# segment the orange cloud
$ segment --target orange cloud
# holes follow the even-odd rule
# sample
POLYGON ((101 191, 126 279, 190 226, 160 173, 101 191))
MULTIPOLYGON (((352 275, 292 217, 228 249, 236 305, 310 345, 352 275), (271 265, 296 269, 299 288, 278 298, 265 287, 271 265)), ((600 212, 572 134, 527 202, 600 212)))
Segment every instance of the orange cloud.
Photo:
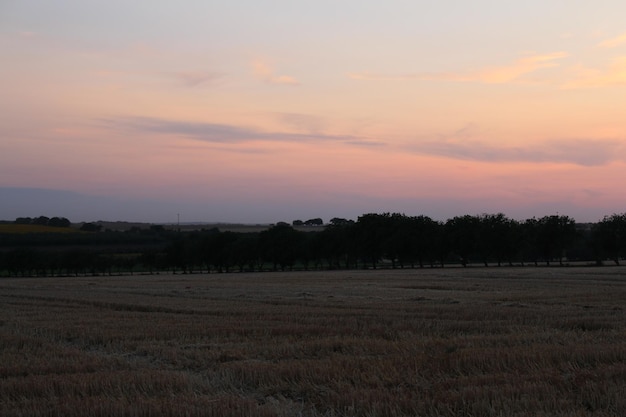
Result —
POLYGON ((598 69, 579 67, 575 69, 576 74, 573 80, 563 85, 563 88, 580 88, 601 87, 619 85, 626 85, 626 56, 616 58, 612 64, 607 69, 598 69))
POLYGON ((252 65, 254 74, 260 79, 266 82, 271 84, 294 85, 298 85, 301 83, 293 77, 286 75, 276 75, 272 69, 268 65, 261 61, 255 61, 252 65))
POLYGON ((467 78, 468 81, 480 81, 484 83, 504 83, 513 81, 521 76, 535 71, 542 68, 554 67, 558 65, 554 61, 567 57, 569 55, 564 52, 558 52, 550 54, 529 56, 519 59, 514 64, 500 67, 488 68, 469 75, 467 78))
POLYGON ((347 77, 358 80, 436 80, 462 82, 478 82, 488 84, 506 83, 515 81, 524 75, 540 69, 557 66, 556 60, 564 58, 569 55, 565 52, 557 52, 549 54, 528 56, 521 58, 509 65, 494 67, 487 67, 476 71, 460 72, 419 73, 398 75, 385 75, 369 73, 350 73, 347 77))
POLYGON ((625 33, 621 35, 613 38, 607 39, 599 43, 597 46, 601 48, 614 48, 626 43, 626 33, 625 33))

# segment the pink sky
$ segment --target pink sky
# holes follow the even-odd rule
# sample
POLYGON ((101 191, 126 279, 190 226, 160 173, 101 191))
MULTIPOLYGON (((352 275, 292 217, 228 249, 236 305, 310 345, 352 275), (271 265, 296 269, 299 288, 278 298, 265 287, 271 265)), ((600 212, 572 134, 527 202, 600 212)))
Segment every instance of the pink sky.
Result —
POLYGON ((485 1, 438 4, 419 2, 322 1, 306 5, 286 1, 214 3, 197 1, 171 2, 55 2, 55 7, 28 0, 3 2, 0 6, 0 91, 0 199, 0 219, 41 215, 69 217, 73 220, 114 220, 175 221, 177 214, 190 221, 272 222, 317 217, 356 217, 362 213, 392 211, 413 215, 424 214, 442 220, 455 215, 502 212, 519 219, 562 212, 580 221, 596 221, 608 214, 626 211, 626 194, 621 186, 626 173, 626 118, 624 114, 626 79, 626 6, 617 1, 602 2, 602 7, 586 2, 550 3, 532 1, 511 5, 485 1), (66 191, 81 200, 68 199, 62 203, 66 191))

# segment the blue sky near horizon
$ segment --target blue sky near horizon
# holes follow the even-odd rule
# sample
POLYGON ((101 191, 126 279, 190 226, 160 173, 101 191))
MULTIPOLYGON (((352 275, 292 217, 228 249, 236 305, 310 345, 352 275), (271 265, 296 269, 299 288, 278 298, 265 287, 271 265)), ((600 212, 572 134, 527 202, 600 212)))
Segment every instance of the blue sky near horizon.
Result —
POLYGON ((276 1, 57 1, 7 0, 0 2, 0 91, 0 199, 0 220, 20 215, 63 215, 80 220, 172 221, 178 212, 191 221, 265 223, 315 217, 355 217, 366 212, 398 212, 427 215, 443 220, 456 215, 498 211, 519 219, 559 212, 583 221, 598 221, 603 215, 626 211, 622 180, 626 175, 626 119, 623 115, 626 82, 626 3, 610 0, 594 3, 581 1, 517 2, 487 1, 276 1), (32 190, 21 197, 15 197, 15 189, 32 190))

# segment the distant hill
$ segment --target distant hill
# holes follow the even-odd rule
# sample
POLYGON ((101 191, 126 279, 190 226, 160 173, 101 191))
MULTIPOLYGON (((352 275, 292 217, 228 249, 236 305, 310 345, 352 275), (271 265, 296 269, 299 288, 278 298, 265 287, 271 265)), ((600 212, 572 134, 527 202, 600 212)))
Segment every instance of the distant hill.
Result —
MULTIPOLYGON (((216 228, 223 232, 226 231, 242 233, 249 233, 260 232, 268 229, 275 224, 248 224, 230 223, 208 222, 187 222, 178 224, 174 223, 159 223, 137 222, 115 221, 100 221, 90 222, 101 226, 102 231, 110 230, 113 231, 126 231, 134 229, 148 229, 153 226, 161 226, 168 230, 194 231, 198 230, 207 229, 205 230, 216 228)), ((295 226, 294 229, 307 232, 314 231, 320 231, 325 228, 322 226, 295 226)), ((85 223, 80 222, 72 226, 79 228, 85 223)))
MULTIPOLYGON (((197 230, 218 228, 221 231, 244 232, 257 232, 265 230, 272 226, 271 224, 240 224, 226 223, 204 222, 187 222, 178 224, 174 223, 144 223, 140 222, 110 221, 97 221, 92 223, 102 226, 102 230, 125 231, 135 228, 142 229, 148 229, 152 226, 162 226, 166 229, 171 230, 192 231, 197 230)), ((80 227, 82 223, 77 226, 80 227)))
POLYGON ((56 227, 40 225, 28 224, 18 224, 7 223, 3 224, 0 224, 0 234, 16 234, 39 233, 81 233, 77 228, 69 227, 56 227))

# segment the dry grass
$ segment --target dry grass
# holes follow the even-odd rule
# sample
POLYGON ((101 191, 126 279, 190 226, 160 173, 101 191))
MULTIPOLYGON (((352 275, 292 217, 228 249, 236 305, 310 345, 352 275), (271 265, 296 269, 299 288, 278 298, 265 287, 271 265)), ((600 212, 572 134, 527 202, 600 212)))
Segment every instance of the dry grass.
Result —
POLYGON ((7 416, 295 416, 626 416, 626 268, 608 268, 494 268, 394 271, 373 271, 65 278, 2 279, 0 283, 0 415, 7 416))

